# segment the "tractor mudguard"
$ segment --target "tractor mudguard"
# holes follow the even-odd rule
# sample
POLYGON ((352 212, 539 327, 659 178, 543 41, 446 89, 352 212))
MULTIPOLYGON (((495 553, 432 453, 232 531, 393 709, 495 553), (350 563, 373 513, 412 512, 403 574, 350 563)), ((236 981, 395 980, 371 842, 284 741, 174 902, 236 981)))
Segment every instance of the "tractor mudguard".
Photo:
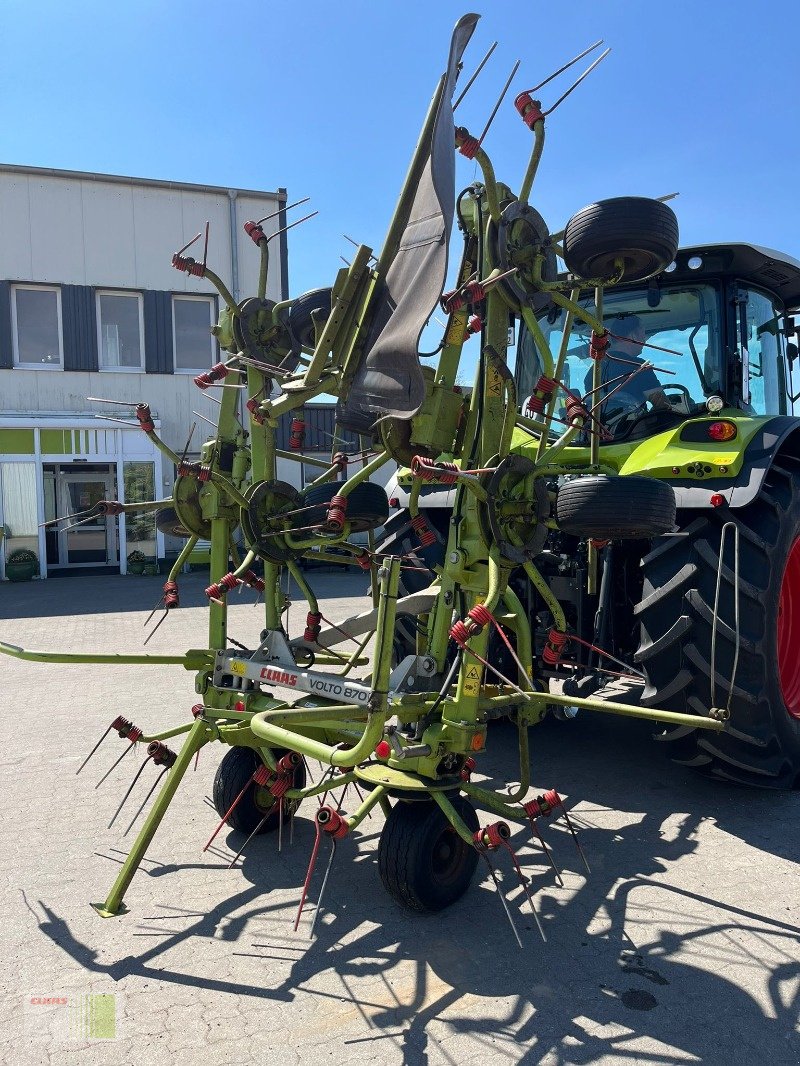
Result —
POLYGON ((779 453, 784 450, 800 458, 800 418, 789 416, 776 416, 763 424, 756 432, 745 448, 741 470, 735 479, 720 477, 704 479, 700 484, 695 480, 681 479, 669 480, 674 490, 678 509, 700 509, 712 507, 711 498, 716 493, 724 495, 728 506, 733 509, 745 507, 756 499, 761 489, 765 476, 779 453))

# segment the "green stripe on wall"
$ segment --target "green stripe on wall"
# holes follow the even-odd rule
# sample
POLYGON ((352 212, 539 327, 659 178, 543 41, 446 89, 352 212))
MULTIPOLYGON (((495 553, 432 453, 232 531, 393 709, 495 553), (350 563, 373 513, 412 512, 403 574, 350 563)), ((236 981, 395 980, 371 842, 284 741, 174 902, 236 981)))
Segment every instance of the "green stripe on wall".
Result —
POLYGON ((0 455, 25 454, 35 454, 34 429, 29 429, 0 429, 0 455))

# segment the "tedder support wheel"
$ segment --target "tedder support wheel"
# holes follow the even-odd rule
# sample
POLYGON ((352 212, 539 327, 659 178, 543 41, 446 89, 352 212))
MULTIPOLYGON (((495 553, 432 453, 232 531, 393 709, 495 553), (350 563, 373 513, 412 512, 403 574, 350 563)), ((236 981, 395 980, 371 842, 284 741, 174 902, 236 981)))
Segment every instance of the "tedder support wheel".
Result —
POLYGON ((796 459, 778 455, 755 502, 740 510, 715 509, 682 523, 682 532, 655 543, 642 562, 644 577, 642 599, 635 610, 641 622, 641 642, 636 657, 646 674, 645 705, 704 715, 712 702, 718 707, 731 709, 726 731, 713 734, 685 727, 667 728, 658 736, 673 759, 711 775, 747 784, 778 788, 800 787, 800 488, 796 459), (731 522, 739 533, 739 652, 736 664, 734 529, 727 528, 721 568, 719 562, 723 526, 731 522), (718 574, 721 578, 713 665, 714 607, 718 574))
MULTIPOLYGON (((346 517, 352 532, 361 532, 377 528, 385 523, 389 514, 389 504, 385 489, 380 485, 368 481, 357 485, 347 498, 348 502, 346 517)), ((329 482, 309 489, 302 498, 300 506, 304 508, 319 505, 319 513, 304 512, 296 517, 297 527, 309 525, 309 514, 311 521, 322 521, 325 516, 325 508, 341 488, 341 482, 329 482)))
MULTIPOLYGON (((241 793, 263 761, 254 749, 243 747, 233 747, 227 752, 218 766, 213 785, 213 803, 221 819, 241 793)), ((232 829, 249 835, 262 820, 265 815, 269 815, 260 830, 259 834, 274 831, 278 826, 279 805, 267 788, 251 784, 226 821, 232 829)), ((301 763, 295 771, 292 788, 304 788, 306 781, 305 765, 301 763)), ((297 810, 300 800, 284 801, 283 815, 285 820, 297 810)), ((280 758, 286 751, 276 749, 275 758, 280 758)))
POLYGON ((289 310, 288 321, 290 331, 299 344, 306 348, 315 348, 315 335, 314 318, 322 326, 330 314, 332 303, 332 288, 323 288, 306 292, 293 301, 289 310))
MULTIPOLYGON (((459 899, 468 890, 478 859, 477 850, 463 840, 450 825, 438 805, 431 801, 400 801, 394 805, 381 833, 378 851, 378 862, 381 879, 387 891, 401 905, 412 910, 433 912, 441 910, 459 899)), ((475 810, 465 797, 452 798, 453 806, 471 831, 478 831, 479 824, 475 810)))
POLYGON ((556 504, 556 516, 558 525, 564 532, 578 536, 610 540, 651 538, 668 532, 674 528, 676 512, 674 491, 669 484, 649 477, 592 475, 573 479, 559 488, 556 504))
POLYGON ((623 282, 640 281, 659 273, 674 260, 679 241, 678 221, 675 214, 667 204, 644 197, 617 197, 592 204, 582 209, 568 221, 563 237, 564 261, 568 270, 582 278, 610 279, 616 272, 615 261, 621 259, 624 264, 623 282))

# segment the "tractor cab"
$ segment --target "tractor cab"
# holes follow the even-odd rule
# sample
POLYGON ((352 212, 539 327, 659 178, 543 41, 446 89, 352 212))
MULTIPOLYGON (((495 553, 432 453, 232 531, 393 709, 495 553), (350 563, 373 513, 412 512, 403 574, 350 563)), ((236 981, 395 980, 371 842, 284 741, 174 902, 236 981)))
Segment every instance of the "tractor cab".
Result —
MULTIPOLYGON (((800 304, 800 263, 785 254, 745 244, 730 244, 680 249, 672 263, 660 274, 646 282, 610 287, 604 294, 603 319, 610 341, 601 366, 601 385, 596 395, 592 394, 591 329, 576 321, 568 338, 555 417, 565 419, 567 391, 598 405, 605 443, 641 439, 671 428, 687 420, 722 411, 753 416, 791 415, 799 386, 792 383, 798 375, 795 323, 787 312, 800 304)), ((542 371, 530 331, 522 324, 517 351, 516 382, 521 414, 531 414, 529 400, 542 371)), ((560 351, 567 313, 553 303, 540 312, 537 319, 552 352, 560 351)), ((594 307, 594 291, 584 289, 578 301, 590 311, 594 307)))

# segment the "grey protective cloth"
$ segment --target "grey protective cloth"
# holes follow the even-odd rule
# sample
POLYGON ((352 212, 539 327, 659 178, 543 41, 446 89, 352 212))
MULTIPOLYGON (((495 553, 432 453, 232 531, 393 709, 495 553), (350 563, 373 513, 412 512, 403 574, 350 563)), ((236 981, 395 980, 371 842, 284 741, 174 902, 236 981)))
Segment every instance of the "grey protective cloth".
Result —
POLYGON ((455 208, 455 158, 452 98, 462 54, 471 37, 479 16, 470 13, 460 19, 453 31, 444 86, 431 136, 428 159, 421 177, 397 254, 389 267, 363 356, 347 396, 340 398, 336 416, 344 426, 366 433, 383 417, 411 418, 419 408, 425 396, 425 386, 418 355, 419 338, 442 293, 447 271, 449 241, 455 208))

